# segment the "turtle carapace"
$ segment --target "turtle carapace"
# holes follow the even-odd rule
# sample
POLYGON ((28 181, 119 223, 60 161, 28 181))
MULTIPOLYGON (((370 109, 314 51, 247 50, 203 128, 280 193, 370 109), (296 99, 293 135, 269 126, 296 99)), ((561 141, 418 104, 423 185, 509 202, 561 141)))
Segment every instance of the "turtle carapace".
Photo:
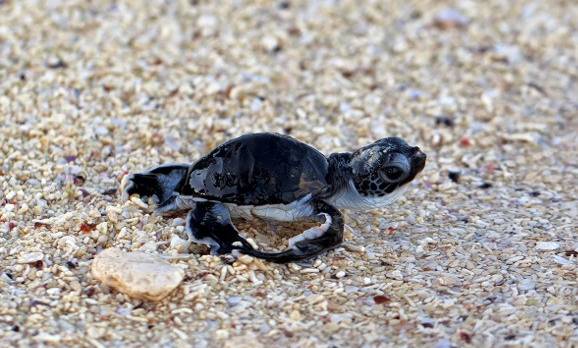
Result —
POLYGON ((193 164, 168 164, 159 166, 145 172, 128 175, 122 182, 124 199, 135 193, 142 198, 152 197, 157 203, 156 213, 169 214, 185 210, 189 211, 186 220, 186 230, 192 241, 209 245, 213 254, 226 254, 236 250, 242 253, 274 262, 282 263, 307 259, 342 243, 344 223, 339 209, 351 209, 364 210, 383 207, 399 197, 407 186, 425 166, 426 156, 418 147, 410 146, 400 138, 392 137, 381 139, 352 153, 334 153, 327 157, 314 148, 288 136, 270 133, 246 134, 224 143, 193 164), (320 226, 307 229, 301 234, 290 239, 286 250, 279 252, 263 252, 252 247, 238 232, 231 220, 231 215, 279 221, 296 221, 313 220, 323 222, 320 226))

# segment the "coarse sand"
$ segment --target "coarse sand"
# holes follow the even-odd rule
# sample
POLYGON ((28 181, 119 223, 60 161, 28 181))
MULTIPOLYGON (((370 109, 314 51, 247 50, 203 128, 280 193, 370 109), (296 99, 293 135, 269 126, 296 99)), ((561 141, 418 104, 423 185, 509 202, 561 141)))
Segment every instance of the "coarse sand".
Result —
MULTIPOLYGON (((570 0, 535 1, 356 1, 352 0, 282 1, 160 1, 0 0, 0 346, 119 347, 377 347, 578 347, 578 191, 578 2, 570 0), (403 197, 389 208, 368 212, 347 212, 345 245, 304 264, 276 265, 248 258, 229 264, 196 245, 183 257, 174 236, 183 237, 183 218, 165 219, 120 198, 118 187, 124 175, 167 162, 191 162, 231 137, 258 130, 289 134, 326 152, 349 151, 386 136, 400 136, 428 153, 428 165, 403 197), (160 303, 132 299, 94 279, 89 269, 96 254, 108 247, 159 254, 186 272, 182 284, 160 303)), ((263 248, 283 248, 285 241, 274 229, 291 230, 255 222, 242 222, 239 226, 263 248)))

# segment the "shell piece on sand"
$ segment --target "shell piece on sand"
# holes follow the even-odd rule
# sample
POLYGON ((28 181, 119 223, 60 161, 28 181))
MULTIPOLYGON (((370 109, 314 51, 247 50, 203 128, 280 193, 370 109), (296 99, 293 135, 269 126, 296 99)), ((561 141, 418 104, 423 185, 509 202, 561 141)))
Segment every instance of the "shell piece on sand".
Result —
POLYGON ((31 252, 20 256, 17 262, 21 264, 27 264, 32 263, 43 260, 45 255, 41 252, 35 251, 36 252, 31 252))
POLYGON ((184 276, 184 272, 181 268, 174 266, 167 262, 156 256, 141 252, 125 252, 117 248, 109 248, 98 254, 93 261, 91 270, 94 277, 106 285, 110 286, 127 295, 134 298, 156 301, 161 300, 174 290, 182 281, 184 276))
POLYGON ((537 242, 536 245, 536 250, 543 251, 549 251, 556 250, 560 247, 560 243, 554 242, 537 242))

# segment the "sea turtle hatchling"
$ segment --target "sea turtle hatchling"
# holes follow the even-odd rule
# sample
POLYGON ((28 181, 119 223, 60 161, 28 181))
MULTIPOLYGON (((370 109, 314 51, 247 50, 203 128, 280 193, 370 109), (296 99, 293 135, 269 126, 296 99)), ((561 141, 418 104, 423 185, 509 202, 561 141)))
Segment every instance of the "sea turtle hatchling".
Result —
POLYGON ((407 186, 425 166, 426 156, 418 147, 410 146, 400 138, 392 137, 381 139, 352 153, 334 153, 327 157, 313 147, 288 136, 270 133, 246 134, 224 143, 193 164, 165 164, 146 171, 125 176, 122 186, 125 200, 134 193, 143 198, 152 197, 157 204, 156 213, 169 214, 188 210, 186 221, 186 230, 192 241, 209 245, 213 254, 220 255, 238 251, 255 257, 280 263, 308 259, 342 243, 344 223, 339 209, 366 210, 385 206, 401 196, 407 186), (302 234, 289 239, 287 250, 279 252, 265 252, 257 250, 240 235, 232 222, 231 217, 255 217, 267 220, 284 221, 319 221, 322 225, 305 230, 302 234))

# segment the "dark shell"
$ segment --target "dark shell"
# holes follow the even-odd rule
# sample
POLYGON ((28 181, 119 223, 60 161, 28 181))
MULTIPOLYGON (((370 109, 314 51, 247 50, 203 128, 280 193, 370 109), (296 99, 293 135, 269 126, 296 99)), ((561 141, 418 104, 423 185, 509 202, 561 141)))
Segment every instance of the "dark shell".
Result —
POLYGON ((314 196, 328 189, 327 175, 328 171, 328 162, 326 157, 316 149, 295 139, 283 135, 268 133, 258 133, 245 135, 231 140, 219 146, 210 153, 191 166, 187 181, 190 185, 184 188, 183 193, 218 201, 243 205, 288 204, 310 193, 314 196))

